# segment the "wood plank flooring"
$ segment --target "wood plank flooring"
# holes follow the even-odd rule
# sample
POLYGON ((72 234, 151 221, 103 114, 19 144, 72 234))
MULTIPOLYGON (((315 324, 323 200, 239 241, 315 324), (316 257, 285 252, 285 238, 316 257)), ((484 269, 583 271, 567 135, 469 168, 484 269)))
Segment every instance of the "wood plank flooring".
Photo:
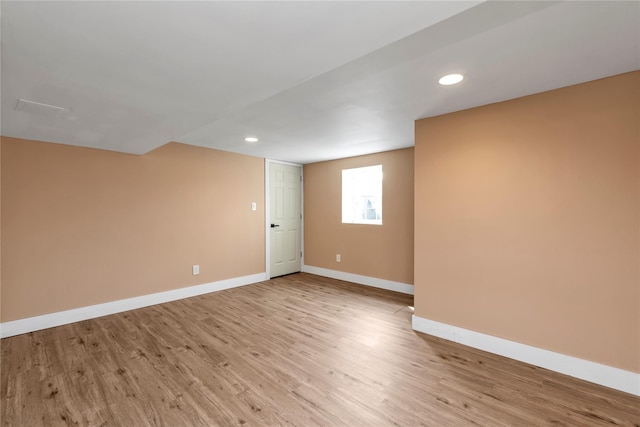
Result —
POLYGON ((412 297, 308 274, 296 274, 256 284, 22 335, 1 340, 1 423, 10 426, 265 426, 286 425, 309 426, 546 426, 640 426, 640 398, 411 331, 412 297))

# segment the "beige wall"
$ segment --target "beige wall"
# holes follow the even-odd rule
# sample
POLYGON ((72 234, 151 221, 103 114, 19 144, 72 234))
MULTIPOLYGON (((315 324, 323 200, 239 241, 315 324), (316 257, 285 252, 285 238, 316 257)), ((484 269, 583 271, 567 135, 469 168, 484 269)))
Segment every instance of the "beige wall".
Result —
POLYGON ((264 163, 262 159, 173 143, 141 156, 31 141, 2 138, 2 299, 2 322, 220 280, 264 272, 264 163), (192 264, 200 264, 200 276, 191 274, 192 264), (249 209, 254 200, 259 208, 254 213, 249 209))
POLYGON ((305 214, 304 227, 305 264, 313 266, 411 284, 413 284, 413 148, 399 150, 364 156, 304 165, 304 210, 305 214), (342 169, 383 164, 383 225, 341 224, 341 187, 342 169), (342 263, 335 262, 337 253, 341 254, 342 263))
POLYGON ((415 243, 415 311, 418 316, 631 371, 640 372, 640 170, 640 71, 416 122, 415 177, 416 228, 415 243))
MULTIPOLYGON (((2 184, 2 166, 1 168, 2 162, 2 155, 1 157, 2 149, 2 139, 0 136, 0 242, 2 241, 2 236, 1 232, 2 224, 2 190, 1 192, 2 184)), ((1 242, 0 245, 0 322, 2 318, 2 260, 1 255, 2 251, 2 247, 1 242)))

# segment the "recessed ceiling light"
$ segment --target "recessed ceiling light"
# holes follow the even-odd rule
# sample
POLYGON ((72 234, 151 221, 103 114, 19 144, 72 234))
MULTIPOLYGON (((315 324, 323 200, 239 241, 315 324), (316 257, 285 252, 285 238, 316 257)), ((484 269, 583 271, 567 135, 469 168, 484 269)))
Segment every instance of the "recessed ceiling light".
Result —
POLYGON ((444 76, 439 79, 439 84, 444 85, 452 85, 456 84, 460 82, 465 78, 462 74, 449 74, 444 76))
POLYGON ((258 138, 254 137, 246 137, 244 138, 245 142, 253 143, 258 142, 258 138))

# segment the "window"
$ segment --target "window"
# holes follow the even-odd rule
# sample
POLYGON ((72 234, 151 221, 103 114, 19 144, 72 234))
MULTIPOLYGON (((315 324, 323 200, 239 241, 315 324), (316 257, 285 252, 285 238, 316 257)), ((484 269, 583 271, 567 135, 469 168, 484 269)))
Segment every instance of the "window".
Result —
POLYGON ((373 166, 351 169, 346 169, 342 170, 342 223, 369 224, 382 224, 382 165, 373 166))

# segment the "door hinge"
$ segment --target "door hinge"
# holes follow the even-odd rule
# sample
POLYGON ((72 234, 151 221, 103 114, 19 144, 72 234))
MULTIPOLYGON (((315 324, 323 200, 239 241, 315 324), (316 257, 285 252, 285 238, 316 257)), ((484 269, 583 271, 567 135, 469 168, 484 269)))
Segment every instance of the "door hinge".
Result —
POLYGON ((300 182, 302 182, 302 175, 300 175, 300 182))
POLYGON ((304 257, 303 256, 303 254, 301 251, 300 253, 300 258, 304 257))

